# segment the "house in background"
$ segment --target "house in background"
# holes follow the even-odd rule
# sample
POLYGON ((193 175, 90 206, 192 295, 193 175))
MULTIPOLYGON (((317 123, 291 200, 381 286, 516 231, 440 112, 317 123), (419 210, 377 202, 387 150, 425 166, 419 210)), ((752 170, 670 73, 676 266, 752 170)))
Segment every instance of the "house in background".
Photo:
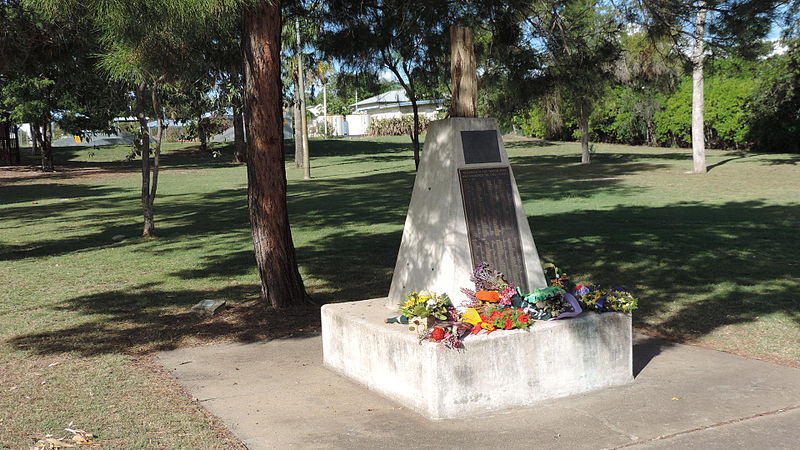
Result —
MULTIPOLYGON (((349 105, 353 109, 355 113, 363 113, 368 115, 372 119, 376 119, 397 118, 405 115, 409 115, 413 114, 413 110, 412 105, 404 89, 396 89, 360 101, 349 105)), ((438 112, 444 111, 445 99, 432 100, 418 99, 417 104, 419 114, 433 120, 438 112)))
MULTIPOLYGON (((328 122, 329 132, 334 136, 359 136, 367 134, 367 130, 372 120, 396 118, 413 115, 412 105, 404 89, 396 89, 359 101, 348 106, 354 110, 353 114, 345 115, 329 115, 325 117, 321 115, 321 104, 307 109, 317 116, 310 124, 310 134, 318 136, 324 135, 324 120, 328 122)), ((444 111, 446 101, 442 99, 433 100, 419 99, 417 103, 419 115, 433 121, 439 112, 444 111)))

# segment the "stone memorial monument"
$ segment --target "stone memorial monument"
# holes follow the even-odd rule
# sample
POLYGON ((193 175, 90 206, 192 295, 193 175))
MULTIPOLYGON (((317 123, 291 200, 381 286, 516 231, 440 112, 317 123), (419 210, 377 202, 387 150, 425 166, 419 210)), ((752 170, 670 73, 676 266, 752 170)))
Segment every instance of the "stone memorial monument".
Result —
POLYGON ((453 100, 450 118, 430 123, 416 178, 391 285, 387 298, 326 305, 322 309, 323 359, 328 367, 363 384, 432 419, 454 418, 484 413, 629 382, 632 378, 631 317, 622 313, 586 314, 565 321, 538 322, 528 330, 515 330, 470 336, 461 351, 442 348, 435 343, 422 342, 404 326, 384 324, 383 319, 395 311, 407 292, 425 290, 449 295, 457 306, 462 297, 459 289, 472 287, 470 276, 474 266, 485 261, 525 292, 547 285, 509 161, 495 119, 475 117, 477 86, 470 30, 453 26, 451 33, 453 100))

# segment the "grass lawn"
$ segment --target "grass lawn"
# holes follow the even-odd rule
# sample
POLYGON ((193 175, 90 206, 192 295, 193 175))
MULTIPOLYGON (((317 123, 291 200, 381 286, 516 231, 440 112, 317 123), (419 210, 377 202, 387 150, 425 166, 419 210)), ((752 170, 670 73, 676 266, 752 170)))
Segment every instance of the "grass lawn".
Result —
MULTIPOLYGON (((200 154, 187 144, 168 145, 155 206, 158 239, 141 239, 138 162, 125 162, 129 148, 55 149, 59 173, 44 175, 20 167, 0 172, 0 446, 25 447, 48 432, 58 436, 70 424, 94 433, 106 448, 232 448, 239 443, 148 359, 152 351, 223 341, 248 341, 318 333, 318 311, 278 313, 261 306, 246 208, 246 170, 231 163, 229 147, 217 158, 200 154), (230 309, 212 319, 199 319, 188 311, 194 303, 207 298, 227 299, 230 309), (119 233, 128 237, 119 243, 111 239, 119 233)), ((639 330, 782 364, 800 366, 800 239, 800 155, 760 155, 710 150, 708 175, 690 175, 691 159, 688 150, 598 145, 592 166, 579 165, 579 144, 546 142, 508 137, 506 143, 541 257, 568 271, 576 281, 629 287, 641 300, 633 322, 639 330)), ((288 162, 289 202, 295 246, 308 291, 321 303, 381 297, 388 291, 414 177, 414 166, 407 138, 312 141, 312 181, 302 181, 302 171, 288 162)))

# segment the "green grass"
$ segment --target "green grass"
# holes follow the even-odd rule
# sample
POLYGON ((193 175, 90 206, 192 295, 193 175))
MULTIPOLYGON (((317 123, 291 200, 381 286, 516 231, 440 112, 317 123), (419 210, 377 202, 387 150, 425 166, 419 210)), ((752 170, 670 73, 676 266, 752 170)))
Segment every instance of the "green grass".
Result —
MULTIPOLYGON (((97 434, 107 448, 165 447, 228 448, 235 443, 211 418, 147 361, 153 351, 213 342, 266 339, 318 333, 318 312, 277 313, 261 306, 247 218, 245 167, 230 163, 230 149, 222 146, 220 158, 199 154, 187 145, 167 145, 156 205, 157 239, 141 239, 138 162, 125 162, 129 148, 55 149, 60 172, 45 177, 25 170, 0 171, 0 375, 0 446, 24 447, 32 442, 29 437, 59 432, 70 423, 97 434), (202 320, 189 314, 191 305, 204 298, 224 298, 233 307, 218 317, 202 320), (118 233, 129 237, 120 243, 110 239, 118 233)), ((592 166, 578 165, 579 145, 508 138, 506 143, 541 257, 570 272, 577 281, 629 287, 641 298, 633 323, 642 330, 744 355, 792 365, 800 365, 800 239, 800 157, 796 155, 758 155, 710 150, 708 175, 690 175, 691 156, 686 150, 598 145, 592 166)), ((349 301, 387 294, 414 177, 414 168, 407 138, 312 141, 312 181, 302 181, 302 171, 288 163, 289 205, 297 256, 309 292, 320 302, 349 301)))

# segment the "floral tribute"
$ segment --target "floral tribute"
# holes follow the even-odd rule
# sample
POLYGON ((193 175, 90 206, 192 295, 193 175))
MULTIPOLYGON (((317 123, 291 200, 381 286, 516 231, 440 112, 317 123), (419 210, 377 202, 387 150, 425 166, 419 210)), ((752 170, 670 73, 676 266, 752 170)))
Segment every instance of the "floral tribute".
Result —
POLYGON ((445 294, 438 295, 435 293, 419 292, 413 292, 406 295, 404 303, 401 305, 400 312, 404 317, 427 317, 432 316, 437 319, 446 321, 449 308, 453 307, 449 297, 445 294))
POLYGON ((420 339, 439 343, 447 348, 463 348, 463 341, 467 336, 482 333, 490 333, 500 330, 527 329, 538 320, 556 320, 576 316, 585 311, 605 312, 609 311, 630 312, 638 308, 638 300, 624 288, 601 289, 573 283, 569 276, 551 264, 544 266, 549 286, 524 294, 512 283, 507 281, 502 273, 492 269, 484 261, 473 270, 470 279, 474 285, 474 289, 462 288, 461 292, 466 299, 461 308, 456 308, 447 294, 416 292, 409 293, 400 306, 400 316, 386 319, 387 323, 418 324, 423 323, 420 339))

